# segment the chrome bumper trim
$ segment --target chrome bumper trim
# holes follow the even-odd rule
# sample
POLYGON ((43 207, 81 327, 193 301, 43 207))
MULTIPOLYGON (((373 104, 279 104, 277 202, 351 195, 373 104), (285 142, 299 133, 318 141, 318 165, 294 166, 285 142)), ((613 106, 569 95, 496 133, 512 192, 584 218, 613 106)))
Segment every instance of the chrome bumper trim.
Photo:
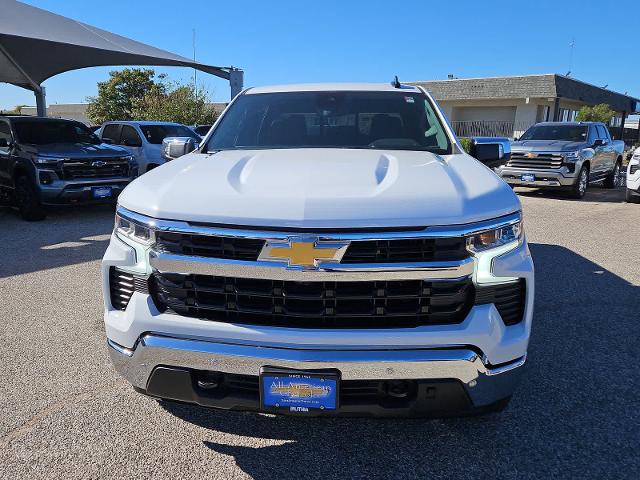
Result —
POLYGON ((133 349, 123 347, 108 339, 110 356, 117 370, 135 387, 145 389, 149 378, 155 367, 160 365, 247 375, 258 375, 262 366, 272 366, 295 369, 338 369, 345 380, 434 379, 456 379, 465 384, 475 404, 486 404, 510 394, 525 362, 526 356, 494 369, 484 364, 481 356, 466 348, 361 350, 293 349, 226 343, 164 336, 157 334, 147 334, 141 337, 133 349))
POLYGON ((150 255, 150 263, 154 270, 165 273, 193 274, 242 278, 300 281, 344 281, 391 280, 451 280, 464 278, 472 275, 474 268, 474 261, 471 257, 458 262, 438 262, 403 264, 323 264, 319 270, 307 270, 288 267, 286 263, 266 261, 246 261, 190 256, 152 251, 150 255))

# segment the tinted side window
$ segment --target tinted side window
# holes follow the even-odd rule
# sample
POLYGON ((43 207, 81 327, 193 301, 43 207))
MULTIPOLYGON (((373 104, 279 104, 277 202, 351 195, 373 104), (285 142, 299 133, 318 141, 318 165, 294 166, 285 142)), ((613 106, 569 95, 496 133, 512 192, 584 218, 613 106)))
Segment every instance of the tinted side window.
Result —
POLYGON ((123 125, 120 138, 120 144, 125 146, 138 147, 142 145, 140 137, 134 128, 128 125, 123 125))
MULTIPOLYGON (((11 142, 12 141, 12 137, 9 125, 8 123, 1 121, 0 122, 0 140, 5 140, 7 144, 11 142)), ((9 149, 6 147, 0 146, 0 152, 5 153, 7 153, 9 149)))
POLYGON ((109 124, 104 127, 102 133, 102 139, 109 139, 113 143, 119 143, 119 135, 120 125, 116 124, 109 124))
POLYGON ((596 125, 597 130, 598 134, 598 138, 605 140, 608 139, 607 135, 604 128, 600 125, 596 125))

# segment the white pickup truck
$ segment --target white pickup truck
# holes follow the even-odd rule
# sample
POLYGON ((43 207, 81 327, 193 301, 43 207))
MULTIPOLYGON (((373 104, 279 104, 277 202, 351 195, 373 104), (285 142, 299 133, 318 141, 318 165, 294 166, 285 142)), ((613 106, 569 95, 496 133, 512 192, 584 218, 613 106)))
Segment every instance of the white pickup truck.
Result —
POLYGON ((140 392, 155 397, 226 409, 306 415, 440 416, 502 410, 507 405, 525 364, 534 304, 534 268, 523 230, 521 206, 515 193, 490 169, 464 152, 438 106, 424 88, 395 84, 390 85, 352 84, 302 85, 247 89, 234 99, 196 151, 172 161, 135 180, 119 197, 115 227, 102 264, 107 346, 116 369, 140 392))

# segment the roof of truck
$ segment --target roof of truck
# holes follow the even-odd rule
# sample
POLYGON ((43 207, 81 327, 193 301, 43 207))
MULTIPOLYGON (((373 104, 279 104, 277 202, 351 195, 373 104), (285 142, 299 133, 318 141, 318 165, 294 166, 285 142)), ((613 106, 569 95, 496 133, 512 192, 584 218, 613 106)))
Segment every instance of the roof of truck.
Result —
POLYGON ((566 121, 568 122, 540 122, 535 125, 550 125, 554 126, 563 125, 573 126, 588 125, 604 125, 604 123, 600 122, 586 121, 580 122, 572 121, 574 122, 570 122, 566 121))
POLYGON ((275 85, 271 86, 253 87, 245 91, 245 94, 255 94, 270 93, 291 92, 314 91, 375 91, 412 92, 417 93, 421 91, 418 87, 409 85, 402 84, 399 89, 390 84, 392 83, 311 83, 307 84, 275 85))

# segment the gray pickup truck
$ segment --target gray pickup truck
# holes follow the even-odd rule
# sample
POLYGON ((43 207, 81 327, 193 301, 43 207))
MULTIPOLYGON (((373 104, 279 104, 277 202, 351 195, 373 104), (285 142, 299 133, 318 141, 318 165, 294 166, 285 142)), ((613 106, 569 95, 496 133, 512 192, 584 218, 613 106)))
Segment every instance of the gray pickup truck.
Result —
POLYGON ((604 181, 603 185, 607 188, 614 188, 620 185, 620 175, 624 146, 623 142, 612 139, 607 127, 603 123, 591 122, 544 122, 532 126, 516 141, 511 144, 511 157, 506 164, 495 170, 508 184, 525 186, 549 188, 562 188, 568 190, 573 198, 581 198, 585 195, 588 185, 593 182, 604 181))
POLYGON ((118 195, 138 173, 137 163, 131 153, 121 147, 104 144, 82 123, 69 120, 21 116, 0 116, 0 196, 17 206, 23 218, 30 221, 41 220, 46 216, 45 206, 52 204, 115 202, 118 195))

